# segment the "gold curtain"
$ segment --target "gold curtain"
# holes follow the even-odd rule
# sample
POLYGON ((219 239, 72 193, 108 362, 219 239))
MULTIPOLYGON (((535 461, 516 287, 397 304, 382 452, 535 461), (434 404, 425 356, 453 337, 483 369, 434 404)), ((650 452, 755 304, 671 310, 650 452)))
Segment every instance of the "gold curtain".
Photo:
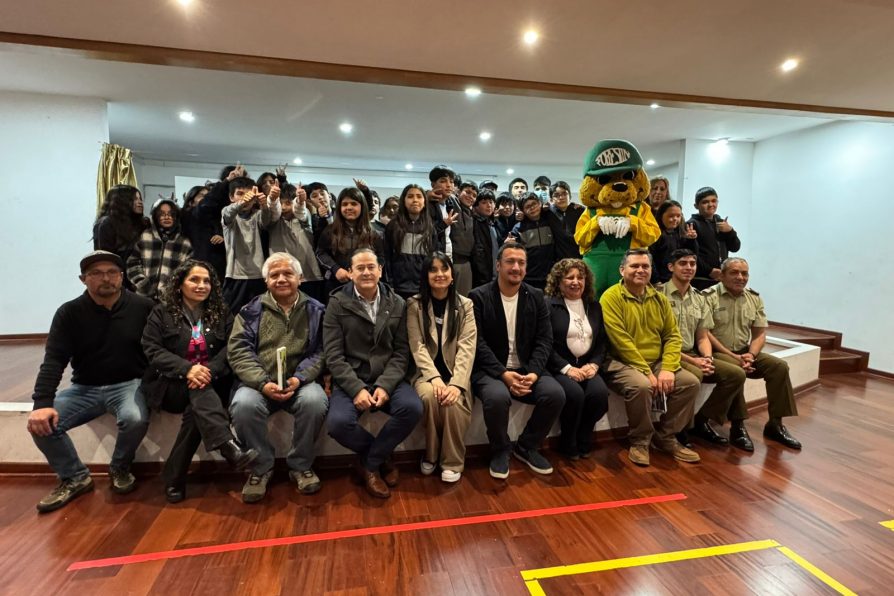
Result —
POLYGON ((132 153, 130 149, 113 144, 103 143, 102 151, 97 174, 97 215, 99 212, 108 190, 116 185, 122 184, 137 186, 137 182, 132 159, 132 153))

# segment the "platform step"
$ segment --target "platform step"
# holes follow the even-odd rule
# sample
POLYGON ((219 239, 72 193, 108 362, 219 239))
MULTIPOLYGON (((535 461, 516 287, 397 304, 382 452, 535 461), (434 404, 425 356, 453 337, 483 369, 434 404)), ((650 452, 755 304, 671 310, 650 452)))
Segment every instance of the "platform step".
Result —
POLYGON ((820 330, 809 329, 772 322, 767 329, 767 334, 770 336, 806 344, 817 346, 824 349, 835 349, 841 347, 841 334, 836 332, 820 330))
POLYGON ((823 349, 820 353, 820 375, 858 372, 865 371, 868 366, 868 353, 843 349, 823 349))

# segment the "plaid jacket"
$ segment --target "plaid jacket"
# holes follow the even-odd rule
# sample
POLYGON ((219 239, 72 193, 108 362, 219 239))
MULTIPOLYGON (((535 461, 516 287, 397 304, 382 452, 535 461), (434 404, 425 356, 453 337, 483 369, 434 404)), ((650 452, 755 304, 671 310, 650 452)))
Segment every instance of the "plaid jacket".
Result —
POLYGON ((190 242, 179 229, 164 240, 155 227, 143 231, 127 261, 127 277, 135 287, 137 293, 157 301, 160 297, 168 280, 175 269, 192 255, 192 247, 190 242))

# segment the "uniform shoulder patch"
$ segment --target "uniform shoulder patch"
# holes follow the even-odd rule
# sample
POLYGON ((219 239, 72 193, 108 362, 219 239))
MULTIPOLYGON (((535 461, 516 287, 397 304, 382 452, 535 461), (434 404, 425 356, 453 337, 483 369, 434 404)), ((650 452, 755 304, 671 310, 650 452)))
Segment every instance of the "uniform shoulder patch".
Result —
POLYGON ((759 296, 759 293, 751 288, 749 287, 745 289, 747 290, 746 291, 754 295, 759 296))

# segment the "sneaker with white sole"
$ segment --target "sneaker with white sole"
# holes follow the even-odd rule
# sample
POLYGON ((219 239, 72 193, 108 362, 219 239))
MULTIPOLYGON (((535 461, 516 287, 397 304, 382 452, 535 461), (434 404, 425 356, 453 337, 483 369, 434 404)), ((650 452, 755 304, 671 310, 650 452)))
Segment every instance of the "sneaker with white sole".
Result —
POLYGON ((460 472, 449 470, 442 470, 441 475, 441 481, 448 483, 453 483, 458 482, 461 478, 462 474, 460 472))
POLYGON ((553 467, 545 457, 536 449, 523 449, 517 443, 512 451, 512 455, 521 461, 527 464, 531 470, 539 474, 547 475, 553 473, 553 467))
POLYGON ((499 479, 504 479, 508 478, 509 472, 509 452, 502 452, 493 456, 490 462, 489 468, 489 472, 492 477, 499 479))
POLYGON ((420 462, 420 470, 423 475, 427 476, 432 475, 436 468, 436 464, 422 459, 420 462))

